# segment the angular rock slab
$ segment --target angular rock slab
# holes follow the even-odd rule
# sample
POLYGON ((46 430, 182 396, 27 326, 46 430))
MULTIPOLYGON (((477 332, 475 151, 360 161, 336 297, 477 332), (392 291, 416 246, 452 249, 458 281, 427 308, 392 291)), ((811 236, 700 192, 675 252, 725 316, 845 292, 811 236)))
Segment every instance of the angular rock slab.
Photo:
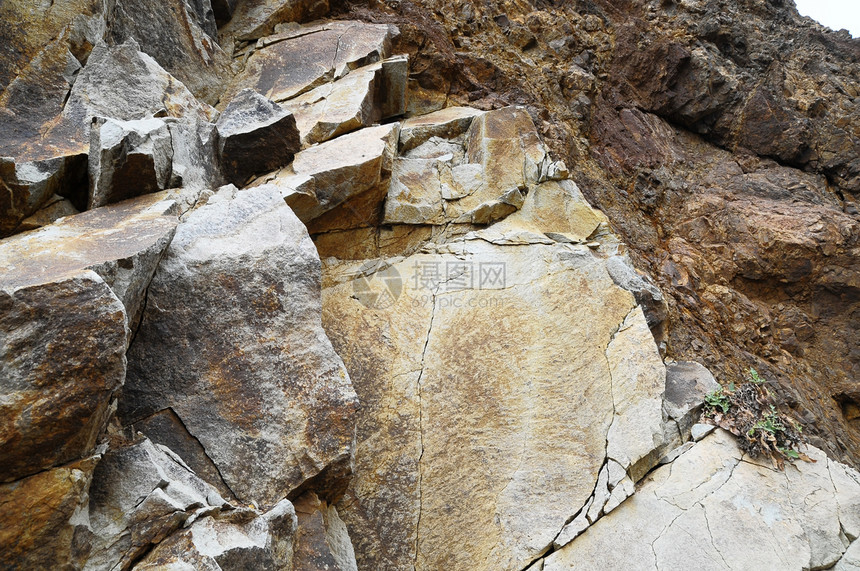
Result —
POLYGON ((287 500, 282 500, 269 511, 263 514, 251 509, 239 509, 211 517, 205 517, 196 521, 189 527, 172 535, 160 543, 132 568, 136 571, 174 569, 190 569, 212 571, 250 569, 271 570, 292 569, 292 542, 296 524, 296 515, 292 504, 287 500))
POLYGON ((0 433, 0 457, 3 467, 0 481, 8 481, 91 454, 111 412, 110 401, 125 379, 127 340, 135 326, 146 287, 160 257, 173 234, 177 218, 163 214, 174 206, 172 201, 160 201, 158 196, 151 196, 66 218, 51 226, 9 238, 0 243, 0 266, 9 269, 0 279, 0 386, 2 393, 0 433))
POLYGON ((172 172, 173 148, 170 131, 166 123, 160 119, 152 118, 130 121, 120 121, 104 118, 94 118, 90 134, 89 175, 90 180, 89 209, 95 208, 145 194, 150 194, 168 188, 172 172))
POLYGON ((450 107, 438 111, 404 120, 402 124, 399 143, 399 152, 403 154, 426 142, 432 137, 438 137, 444 139, 454 139, 466 133, 474 118, 479 115, 483 114, 483 111, 466 107, 450 107))
POLYGON ((290 166, 268 177, 264 177, 263 182, 272 184, 281 189, 283 197, 299 218, 306 224, 327 212, 367 192, 376 192, 367 209, 357 209, 349 214, 359 225, 368 226, 378 217, 376 211, 388 188, 380 184, 390 174, 395 153, 399 123, 362 129, 299 152, 290 166))
POLYGON ((352 466, 356 396, 342 362, 334 352, 320 324, 320 261, 306 230, 285 203, 277 187, 263 186, 239 192, 228 186, 209 198, 208 203, 189 213, 176 234, 149 287, 147 304, 137 336, 129 351, 129 374, 118 412, 127 424, 169 407, 203 447, 236 497, 246 504, 273 505, 304 484, 335 497, 352 466))
POLYGON ((198 478, 175 453, 144 438, 141 442, 108 451, 95 469, 90 489, 89 518, 89 538, 90 550, 84 569, 101 569, 127 568, 150 548, 179 528, 191 518, 210 513, 217 513, 227 504, 214 488, 198 478))
POLYGON ((478 240, 439 246, 436 253, 417 254, 387 267, 343 262, 326 268, 323 322, 337 350, 344 359, 363 405, 358 428, 356 473, 338 510, 350 530, 360 568, 477 569, 521 569, 547 550, 566 522, 578 512, 592 493, 605 458, 606 437, 613 420, 612 380, 604 348, 635 304, 631 295, 613 284, 603 262, 582 246, 561 244, 502 247, 478 240))
POLYGON ((75 535, 81 523, 75 516, 86 510, 89 485, 99 457, 94 457, 45 471, 13 483, 0 485, 0 544, 3 548, 0 552, 0 566, 4 569, 56 569, 73 568, 80 569, 87 553, 83 546, 75 543, 75 535))
POLYGON ((395 26, 370 24, 361 22, 343 21, 297 27, 288 31, 261 39, 256 50, 248 59, 245 68, 228 87, 223 99, 227 100, 244 88, 250 88, 278 103, 291 99, 323 84, 341 78, 353 69, 382 60, 390 55, 392 39, 400 34, 395 26))
POLYGON ((79 189, 87 186, 86 164, 87 160, 83 154, 69 157, 59 157, 42 161, 35 161, 16 163, 15 159, 8 157, 0 157, 0 236, 6 236, 20 230, 21 223, 40 209, 49 205, 55 195, 63 196, 72 194, 79 189))
POLYGON ((697 362, 687 361, 682 361, 668 364, 666 368, 666 391, 664 397, 664 409, 669 417, 678 424, 678 429, 682 436, 690 434, 694 424, 698 421, 706 395, 720 388, 719 384, 709 370, 697 362))
POLYGON ((175 117, 184 117, 208 121, 214 118, 215 110, 204 103, 199 102, 184 85, 168 73, 151 57, 141 52, 133 39, 121 45, 108 47, 102 43, 93 48, 86 65, 77 76, 71 89, 63 95, 69 99, 49 116, 39 118, 31 133, 19 125, 9 125, 9 131, 21 137, 11 136, 0 143, 0 155, 13 156, 22 161, 40 160, 88 153, 91 117, 99 116, 128 121, 159 114, 175 117))
POLYGON ((132 38, 140 44, 140 48, 185 85, 200 100, 213 105, 218 101, 225 81, 231 78, 230 58, 221 48, 217 42, 214 18, 207 22, 207 9, 209 1, 195 3, 188 0, 164 0, 152 3, 135 0, 117 0, 110 16, 109 41, 118 45, 132 38), (198 17, 198 10, 204 13, 198 17), (203 27, 209 27, 208 33, 203 27))
POLYGON ((609 569, 794 569, 828 568, 839 561, 848 546, 843 519, 850 522, 860 496, 860 474, 827 458, 822 452, 810 447, 806 452, 816 463, 796 462, 781 473, 766 462, 757 462, 743 456, 731 434, 718 429, 672 463, 651 473, 632 497, 565 547, 545 559, 544 571, 575 569, 581 561, 599 561, 609 569), (831 478, 834 472, 851 475, 841 479, 831 478))
POLYGON ((294 113, 303 144, 309 145, 326 141, 345 133, 369 126, 382 120, 402 113, 403 102, 405 98, 405 75, 408 70, 408 62, 403 58, 394 58, 360 68, 334 82, 323 85, 284 103, 283 107, 294 113))
POLYGON ((106 283, 124 305, 129 329, 134 330, 138 321, 145 290, 162 254, 169 243, 178 222, 174 213, 177 204, 163 193, 144 196, 65 218, 49 226, 9 238, 0 243, 0 263, 9 270, 0 283, 16 288, 46 284, 76 275, 84 269, 94 270, 106 283))
POLYGON ((219 153, 225 174, 230 182, 241 186, 250 176, 270 171, 288 164, 300 147, 299 136, 295 119, 292 114, 250 89, 244 89, 232 100, 216 122, 219 138, 219 153))
POLYGON ((220 29, 221 37, 233 37, 238 40, 253 40, 272 33, 276 25, 285 22, 299 22, 317 19, 326 15, 329 9, 329 0, 248 0, 236 2, 228 1, 233 8, 232 16, 228 23, 220 29))

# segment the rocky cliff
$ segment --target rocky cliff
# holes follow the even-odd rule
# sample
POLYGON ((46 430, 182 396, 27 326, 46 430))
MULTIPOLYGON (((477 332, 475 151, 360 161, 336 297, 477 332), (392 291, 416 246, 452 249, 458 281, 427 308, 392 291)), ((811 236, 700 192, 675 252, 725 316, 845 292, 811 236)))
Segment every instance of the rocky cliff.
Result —
POLYGON ((351 2, 319 0, 65 0, 47 3, 11 0, 0 6, 0 539, 1 569, 423 569, 860 569, 860 261, 860 158, 860 41, 799 17, 790 1, 507 1, 351 2))

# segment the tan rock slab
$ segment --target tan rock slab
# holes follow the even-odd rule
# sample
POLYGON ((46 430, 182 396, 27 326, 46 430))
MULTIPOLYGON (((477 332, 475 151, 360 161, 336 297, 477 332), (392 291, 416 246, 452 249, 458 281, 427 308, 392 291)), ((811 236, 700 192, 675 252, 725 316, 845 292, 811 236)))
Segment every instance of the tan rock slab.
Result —
POLYGON ((566 522, 576 514, 590 496, 602 465, 613 406, 609 368, 603 352, 613 333, 633 306, 632 296, 612 283, 602 263, 582 247, 567 245, 504 247, 476 241, 450 244, 452 253, 417 254, 391 265, 333 264, 324 293, 324 325, 352 374, 359 397, 365 405, 359 422, 355 477, 338 509, 351 532, 360 568, 446 568, 521 569, 547 549, 566 522), (496 272, 504 268, 504 286, 496 272), (600 298, 599 305, 581 302, 600 298))
POLYGON ((432 137, 437 137, 445 139, 453 139, 465 134, 474 118, 484 112, 476 109, 465 107, 451 107, 423 115, 409 118, 403 121, 399 144, 399 153, 405 153, 424 143, 432 137))
POLYGON ((243 88, 250 88, 276 102, 283 102, 345 75, 351 70, 387 58, 391 50, 391 40, 399 34, 395 26, 369 24, 361 22, 343 21, 296 27, 288 31, 263 38, 258 43, 258 48, 248 59, 242 72, 238 74, 227 89, 221 101, 229 100, 243 88))
MULTIPOLYGON (((307 223, 348 200, 376 187, 389 176, 395 151, 399 123, 362 129, 297 153, 293 162, 289 167, 261 179, 258 184, 272 184, 280 189, 287 203, 301 220, 307 223)), ((366 215, 370 220, 375 214, 369 211, 366 215)))

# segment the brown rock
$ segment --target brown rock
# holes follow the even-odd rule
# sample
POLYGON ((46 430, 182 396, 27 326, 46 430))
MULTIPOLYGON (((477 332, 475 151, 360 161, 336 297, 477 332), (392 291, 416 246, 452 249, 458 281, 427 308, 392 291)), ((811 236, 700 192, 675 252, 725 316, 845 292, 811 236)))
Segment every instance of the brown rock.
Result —
POLYGON ((220 33, 222 37, 233 37, 238 40, 253 40, 272 33, 276 25, 285 22, 299 22, 317 19, 325 16, 329 9, 329 0, 247 0, 233 4, 233 11, 232 16, 228 23, 221 28, 220 33))
POLYGON ((295 539, 295 548, 292 568, 298 571, 324 571, 328 570, 345 571, 357 571, 353 548, 345 525, 338 515, 336 508, 319 499, 313 492, 307 492, 294 503, 298 524, 295 539))
POLYGON ((79 523, 72 520, 78 513, 86 509, 90 481, 99 457, 93 457, 42 472, 13 483, 0 485, 0 544, 3 548, 0 552, 0 567, 7 569, 44 569, 81 568, 87 553, 86 546, 77 540, 76 533, 79 529, 79 523))

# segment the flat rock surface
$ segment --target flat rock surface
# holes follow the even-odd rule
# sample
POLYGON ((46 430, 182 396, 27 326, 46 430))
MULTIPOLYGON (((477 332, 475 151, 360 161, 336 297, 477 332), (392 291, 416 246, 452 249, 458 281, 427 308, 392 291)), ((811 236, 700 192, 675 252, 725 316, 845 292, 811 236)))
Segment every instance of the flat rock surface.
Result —
POLYGON ((729 433, 718 429, 668 466, 660 467, 646 478, 634 495, 612 513, 605 516, 570 544, 545 559, 544 571, 576 568, 577 562, 598 560, 611 569, 787 569, 829 568, 845 556, 849 562, 852 556, 846 552, 852 540, 856 545, 856 511, 860 497, 860 474, 829 459, 817 449, 806 450, 816 463, 797 462, 780 472, 769 464, 744 457, 729 433), (626 540, 617 541, 620 533, 626 540))

